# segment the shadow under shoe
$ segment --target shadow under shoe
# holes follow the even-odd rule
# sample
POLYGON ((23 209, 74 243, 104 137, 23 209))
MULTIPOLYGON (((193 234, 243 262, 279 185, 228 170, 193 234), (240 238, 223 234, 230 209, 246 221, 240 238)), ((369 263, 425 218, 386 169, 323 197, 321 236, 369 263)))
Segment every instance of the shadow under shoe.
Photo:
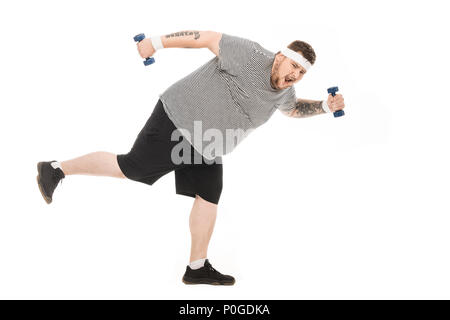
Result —
POLYGON ((207 259, 206 259, 203 267, 195 270, 191 269, 188 265, 186 268, 186 271, 182 279, 185 284, 198 284, 221 285, 234 285, 235 281, 234 277, 228 275, 224 275, 219 272, 215 269, 212 266, 207 259))
POLYGON ((37 177, 37 182, 41 193, 45 201, 49 204, 52 202, 52 198, 54 191, 59 183, 65 176, 64 172, 59 168, 52 168, 51 163, 55 161, 43 162, 39 162, 37 165, 38 174, 37 177))

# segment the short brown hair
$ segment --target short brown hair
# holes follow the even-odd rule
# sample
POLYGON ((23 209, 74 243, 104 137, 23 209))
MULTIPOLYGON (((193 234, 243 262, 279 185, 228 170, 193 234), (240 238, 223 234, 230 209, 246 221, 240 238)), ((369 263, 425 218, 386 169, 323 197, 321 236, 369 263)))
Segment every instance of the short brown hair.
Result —
POLYGON ((297 40, 288 45, 288 48, 297 52, 301 51, 300 52, 303 56, 306 59, 313 65, 316 59, 316 56, 315 52, 311 46, 307 43, 302 41, 297 40))

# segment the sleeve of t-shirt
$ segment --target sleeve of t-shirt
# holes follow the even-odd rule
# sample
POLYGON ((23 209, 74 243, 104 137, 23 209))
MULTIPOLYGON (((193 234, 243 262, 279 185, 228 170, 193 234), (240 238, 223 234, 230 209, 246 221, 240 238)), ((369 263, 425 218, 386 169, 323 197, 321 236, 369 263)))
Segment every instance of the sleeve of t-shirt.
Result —
POLYGON ((292 86, 287 90, 287 94, 283 96, 283 100, 276 105, 279 110, 285 112, 289 112, 295 109, 297 99, 296 94, 295 88, 292 86))
POLYGON ((219 43, 219 48, 218 65, 220 69, 232 74, 237 75, 242 69, 242 67, 250 61, 252 56, 255 51, 255 42, 247 39, 222 33, 221 39, 219 43))

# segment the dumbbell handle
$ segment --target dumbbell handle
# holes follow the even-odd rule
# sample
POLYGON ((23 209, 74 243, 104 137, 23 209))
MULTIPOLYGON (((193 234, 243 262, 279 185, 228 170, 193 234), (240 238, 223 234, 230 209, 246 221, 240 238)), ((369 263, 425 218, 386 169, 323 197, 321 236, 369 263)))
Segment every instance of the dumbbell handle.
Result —
MULTIPOLYGON (((333 96, 334 97, 339 90, 340 89, 336 86, 337 87, 331 87, 327 89, 327 92, 333 96)), ((345 115, 345 112, 342 110, 338 110, 333 113, 334 117, 340 117, 345 115)))
MULTIPOLYGON (((145 66, 147 66, 153 64, 155 61, 153 57, 147 57, 143 62, 145 66)), ((145 39, 145 34, 142 33, 137 35, 133 38, 135 42, 139 42, 145 39)))

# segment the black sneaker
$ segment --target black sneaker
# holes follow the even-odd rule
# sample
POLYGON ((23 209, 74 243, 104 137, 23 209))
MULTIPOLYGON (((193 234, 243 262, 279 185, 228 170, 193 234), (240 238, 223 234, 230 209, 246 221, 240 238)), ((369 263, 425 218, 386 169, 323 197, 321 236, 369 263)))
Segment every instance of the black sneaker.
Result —
POLYGON ((38 174, 37 179, 38 186, 41 193, 45 201, 49 204, 52 202, 52 196, 54 191, 58 184, 65 176, 64 172, 59 168, 54 169, 51 165, 51 163, 56 161, 50 161, 48 162, 39 162, 37 165, 38 174))
POLYGON ((231 276, 222 274, 213 268, 211 264, 209 263, 208 259, 206 259, 203 267, 195 270, 191 269, 188 265, 186 268, 186 271, 182 279, 185 284, 199 284, 222 285, 232 285, 235 283, 235 279, 231 276))

